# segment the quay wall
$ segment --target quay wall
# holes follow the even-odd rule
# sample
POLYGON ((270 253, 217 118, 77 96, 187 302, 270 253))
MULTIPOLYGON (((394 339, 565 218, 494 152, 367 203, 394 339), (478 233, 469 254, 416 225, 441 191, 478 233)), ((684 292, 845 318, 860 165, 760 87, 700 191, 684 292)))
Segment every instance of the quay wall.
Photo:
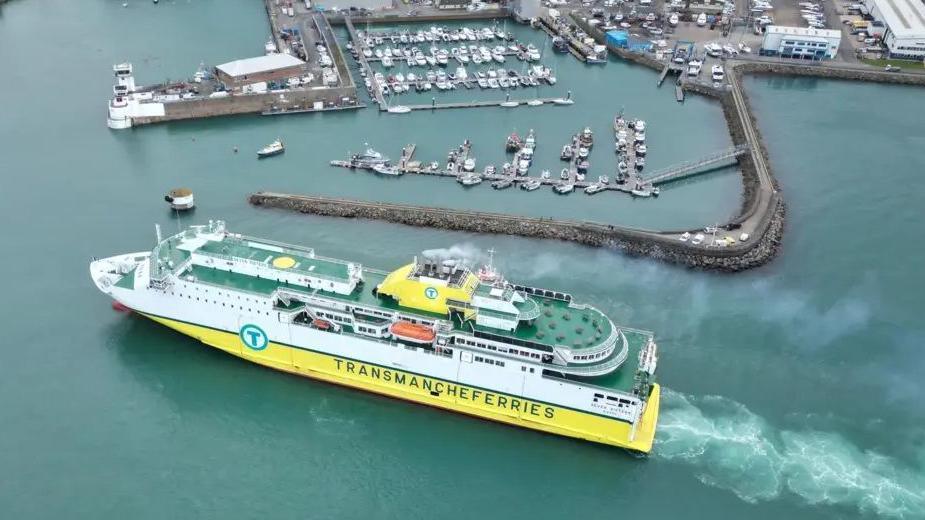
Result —
POLYGON ((165 116, 135 117, 131 120, 135 126, 162 122, 238 114, 259 113, 276 106, 282 108, 310 105, 317 101, 328 103, 337 103, 345 96, 356 100, 356 90, 354 86, 306 89, 302 91, 285 91, 285 101, 280 101, 280 94, 276 93, 233 95, 227 97, 177 101, 165 104, 165 116))
MULTIPOLYGON (((445 22, 479 20, 489 20, 507 18, 511 17, 505 9, 495 9, 472 12, 465 11, 459 12, 450 12, 431 14, 420 14, 413 16, 405 14, 384 14, 369 16, 349 16, 354 25, 367 23, 374 24, 378 23, 387 24, 428 22, 439 21, 445 22)), ((328 14, 326 16, 331 24, 344 24, 345 15, 328 14)))
MULTIPOLYGON (((281 209, 322 216, 373 219, 419 227, 428 227, 468 232, 523 236, 531 238, 564 240, 588 246, 615 249, 634 256, 644 256, 695 268, 732 272, 740 271, 762 265, 771 259, 777 252, 783 227, 783 218, 774 220, 759 240, 726 248, 695 246, 662 232, 584 221, 559 220, 463 210, 364 201, 316 196, 304 196, 264 192, 259 192, 249 196, 249 202, 254 206, 281 209)), ((776 209, 783 212, 783 205, 779 204, 776 209)))

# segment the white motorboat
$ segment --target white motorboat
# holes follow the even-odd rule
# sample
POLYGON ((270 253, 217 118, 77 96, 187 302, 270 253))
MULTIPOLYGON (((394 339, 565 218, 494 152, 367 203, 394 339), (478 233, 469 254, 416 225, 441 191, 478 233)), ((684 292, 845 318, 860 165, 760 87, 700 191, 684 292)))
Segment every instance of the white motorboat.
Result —
POLYGON ((692 59, 688 64, 688 70, 687 74, 690 76, 698 76, 702 68, 702 61, 696 59, 692 59))
POLYGON ((371 168, 374 172, 385 175, 394 176, 399 176, 403 174, 398 168, 384 164, 376 164, 371 168))
POLYGON ((712 78, 714 82, 720 82, 724 80, 724 69, 722 65, 712 65, 712 78))
POLYGON ((543 100, 538 99, 534 99, 532 100, 528 100, 526 104, 530 106, 539 106, 544 104, 543 100))
POLYGON ((464 161, 463 166, 463 170, 469 172, 470 172, 474 171, 476 164, 475 160, 472 158, 468 158, 464 161))
POLYGON ((584 192, 589 195, 595 194, 605 190, 607 188, 601 184, 591 184, 584 189, 584 192))
POLYGON ((260 149, 257 153, 258 158, 264 158, 269 157, 283 153, 285 151, 285 147, 281 139, 278 139, 260 149))
POLYGON ((705 13, 700 13, 696 20, 696 24, 700 27, 704 27, 707 23, 707 17, 705 13))
POLYGON ((396 105, 388 108, 387 111, 388 113, 397 114, 403 114, 411 112, 411 108, 407 106, 403 105, 396 105))
POLYGON ((556 193, 561 194, 566 194, 571 193, 574 189, 574 184, 570 183, 561 183, 556 185, 553 189, 556 193))
POLYGON ((528 191, 534 191, 542 186, 542 182, 537 179, 530 179, 520 185, 521 189, 528 191))
POLYGON ((473 186, 478 184, 482 182, 483 180, 481 176, 473 174, 469 174, 461 176, 456 180, 464 186, 473 186))

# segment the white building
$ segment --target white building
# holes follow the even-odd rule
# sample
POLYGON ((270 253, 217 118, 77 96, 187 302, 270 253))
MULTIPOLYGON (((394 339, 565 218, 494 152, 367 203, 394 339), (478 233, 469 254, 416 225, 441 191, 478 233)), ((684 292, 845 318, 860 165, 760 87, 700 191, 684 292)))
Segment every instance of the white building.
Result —
POLYGON ((772 25, 767 27, 760 53, 764 55, 790 58, 814 60, 833 59, 837 54, 841 39, 841 31, 837 30, 779 26, 772 25))
POLYGON ((925 59, 925 4, 920 0, 866 0, 866 5, 871 15, 875 20, 882 21, 885 26, 883 41, 889 50, 890 57, 917 59, 925 59))

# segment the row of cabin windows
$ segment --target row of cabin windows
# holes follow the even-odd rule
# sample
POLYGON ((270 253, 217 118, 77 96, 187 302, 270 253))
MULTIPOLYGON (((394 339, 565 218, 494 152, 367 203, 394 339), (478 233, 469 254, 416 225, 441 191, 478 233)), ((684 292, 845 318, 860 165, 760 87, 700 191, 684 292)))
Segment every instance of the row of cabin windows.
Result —
MULTIPOLYGON (((618 407, 622 407, 626 404, 628 406, 632 404, 632 401, 625 399, 612 396, 606 396, 606 401, 610 401, 616 403, 618 407)), ((594 396, 594 401, 596 402, 600 399, 604 399, 605 397, 603 394, 595 393, 594 396)))
POLYGON ((382 331, 383 330, 370 327, 367 327, 362 325, 358 325, 357 328, 358 332, 362 333, 377 334, 377 335, 382 333, 382 331))
POLYGON ((350 324, 351 320, 344 318, 340 316, 329 313, 323 312, 317 312, 316 314, 322 317, 325 317, 339 323, 350 324))
POLYGON ((602 351, 595 354, 582 355, 578 356, 573 356, 573 359, 578 360, 586 360, 595 359, 606 356, 607 352, 606 351, 602 351))
MULTIPOLYGON (((522 372, 526 372, 528 367, 522 365, 521 368, 522 372)), ((534 368, 530 367, 529 370, 530 373, 534 373, 534 368)))
POLYGON ((501 361, 488 358, 484 358, 480 356, 475 356, 474 358, 476 362, 487 363, 485 364, 496 365, 504 368, 505 364, 503 361, 501 361))
MULTIPOLYGON (((206 298, 201 298, 197 296, 194 301, 202 301, 206 303, 220 304, 224 307, 236 308, 235 305, 230 305, 225 302, 220 302, 216 300, 210 300, 206 298)), ((173 296, 186 297, 191 300, 193 299, 193 295, 186 295, 182 293, 177 293, 171 290, 170 294, 173 296)), ((256 311, 258 314, 262 312, 266 315, 270 315, 270 311, 262 311, 258 308, 256 311)), ((250 313, 255 313, 254 308, 248 307, 246 311, 250 313)), ((242 305, 236 306, 240 310, 245 310, 245 307, 242 305)), ((254 303, 259 303, 256 299, 254 303)), ((223 293, 219 292, 220 296, 223 293)))
POLYGON ((512 348, 497 347, 493 345, 480 343, 463 338, 457 338, 456 342, 461 344, 483 348, 494 351, 506 352, 510 354, 518 355, 535 359, 540 359, 540 355, 538 354, 526 351, 522 351, 512 348))
MULTIPOLYGON (((245 297, 244 300, 248 302, 261 303, 270 307, 271 303, 263 301, 257 298, 252 299, 249 297, 245 297)), ((226 293, 222 291, 215 291, 220 296, 228 296, 229 298, 233 296, 232 292, 226 293)), ((199 292, 200 287, 194 284, 193 289, 199 292)), ((206 294, 210 293, 210 289, 202 289, 206 294)), ((238 295, 234 295, 239 300, 243 299, 239 293, 238 295)), ((185 282, 182 287, 187 288, 187 284, 185 282)), ((171 292, 172 296, 175 293, 171 292)))

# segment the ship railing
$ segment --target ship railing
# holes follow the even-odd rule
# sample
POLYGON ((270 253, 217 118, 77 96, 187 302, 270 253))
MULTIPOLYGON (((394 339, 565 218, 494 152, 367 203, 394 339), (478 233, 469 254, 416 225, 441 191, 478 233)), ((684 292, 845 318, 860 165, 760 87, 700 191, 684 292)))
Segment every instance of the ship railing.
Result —
POLYGON ((554 370, 573 375, 588 377, 603 375, 610 373, 617 369, 626 361, 629 351, 629 345, 626 337, 621 330, 616 329, 616 334, 621 340, 621 347, 618 353, 602 363, 573 366, 556 366, 554 370))
POLYGON ((317 255, 313 248, 302 246, 271 240, 243 235, 235 235, 235 240, 250 241, 260 244, 270 245, 283 250, 283 253, 305 256, 309 258, 327 262, 345 265, 355 265, 358 269, 362 269, 361 264, 345 260, 317 255))
POLYGON ((518 319, 520 321, 526 321, 535 319, 539 317, 541 313, 541 310, 539 305, 536 301, 531 298, 527 297, 525 300, 525 304, 527 308, 519 312, 518 319))
MULTIPOLYGON (((301 268, 293 268, 282 270, 274 267, 265 261, 256 260, 209 251, 198 250, 194 253, 213 258, 228 261, 234 263, 241 263, 271 269, 282 272, 295 272, 310 278, 314 278, 342 283, 351 281, 349 277, 343 278, 301 268)), ((207 267, 215 267, 213 266, 204 266, 207 267)))

